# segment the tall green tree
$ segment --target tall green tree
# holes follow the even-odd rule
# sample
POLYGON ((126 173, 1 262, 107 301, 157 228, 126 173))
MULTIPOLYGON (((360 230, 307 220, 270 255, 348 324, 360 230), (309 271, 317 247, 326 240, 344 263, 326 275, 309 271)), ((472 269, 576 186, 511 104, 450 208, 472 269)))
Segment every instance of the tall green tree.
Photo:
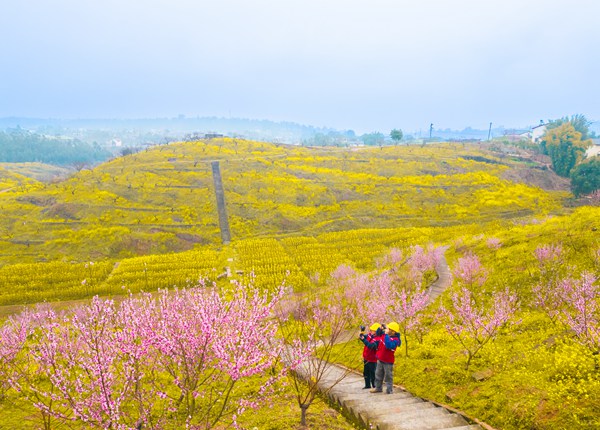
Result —
POLYGON ((364 145, 370 146, 374 146, 381 145, 383 144, 385 140, 385 136, 380 132, 371 132, 373 133, 368 133, 361 135, 360 139, 363 141, 364 145))
POLYGON ((592 122, 587 119, 584 114, 575 114, 570 117, 566 116, 558 119, 549 121, 547 125, 546 130, 550 130, 558 127, 567 123, 569 123, 573 126, 575 130, 581 133, 581 139, 586 140, 591 137, 589 127, 592 122))
POLYGON ((551 158, 553 169, 559 176, 568 177, 571 171, 584 157, 585 151, 591 144, 591 139, 583 140, 581 132, 577 131, 569 121, 559 126, 546 131, 543 138, 543 144, 547 153, 551 158))
POLYGON ((596 157, 594 157, 579 164, 572 169, 570 174, 571 180, 571 189, 574 195, 578 197, 582 195, 590 194, 597 190, 600 190, 600 158, 596 157))
POLYGON ((392 140, 394 140, 395 143, 397 143, 402 140, 403 136, 403 133, 401 129, 393 129, 392 131, 391 129, 390 136, 392 140))

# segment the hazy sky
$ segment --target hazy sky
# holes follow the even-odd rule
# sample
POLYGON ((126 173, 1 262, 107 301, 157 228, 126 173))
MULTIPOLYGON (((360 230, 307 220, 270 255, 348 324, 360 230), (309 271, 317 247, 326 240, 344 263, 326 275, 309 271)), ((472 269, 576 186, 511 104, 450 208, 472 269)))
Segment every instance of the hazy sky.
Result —
POLYGON ((401 128, 406 131, 427 130, 431 122, 435 128, 487 128, 491 121, 495 126, 520 127, 579 112, 594 120, 600 120, 600 0, 99 0, 3 0, 0 12, 0 117, 23 116, 50 118, 124 118, 190 116, 239 117, 293 122, 353 130, 360 133, 401 128))

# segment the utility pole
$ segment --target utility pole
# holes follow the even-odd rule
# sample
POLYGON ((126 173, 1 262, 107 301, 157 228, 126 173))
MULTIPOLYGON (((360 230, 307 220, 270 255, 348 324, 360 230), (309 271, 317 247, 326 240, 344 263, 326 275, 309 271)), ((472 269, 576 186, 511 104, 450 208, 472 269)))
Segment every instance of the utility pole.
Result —
POLYGON ((429 133, 429 140, 433 139, 432 138, 433 123, 430 124, 429 133))
POLYGON ((230 232, 225 204, 224 191, 220 171, 219 161, 213 161, 211 164, 216 198, 217 202, 218 215, 221 234, 222 242, 225 245, 229 244, 231 240, 230 232))
POLYGON ((490 122, 489 127, 488 135, 488 139, 487 140, 489 141, 491 137, 491 134, 492 122, 490 122))

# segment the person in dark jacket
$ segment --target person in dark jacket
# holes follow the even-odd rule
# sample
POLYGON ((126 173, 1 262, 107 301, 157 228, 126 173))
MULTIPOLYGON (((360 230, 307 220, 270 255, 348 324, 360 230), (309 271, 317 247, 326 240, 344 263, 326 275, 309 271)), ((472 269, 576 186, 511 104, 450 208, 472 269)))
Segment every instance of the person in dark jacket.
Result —
POLYGON ((395 361, 395 352, 397 348, 401 343, 399 336, 399 332, 400 328, 397 322, 390 322, 387 326, 384 334, 375 339, 378 342, 376 354, 377 360, 375 380, 375 387, 369 392, 374 393, 383 392, 383 383, 385 380, 386 386, 386 394, 393 394, 393 365, 395 361))
POLYGON ((374 342, 377 331, 381 327, 379 323, 374 323, 369 327, 369 331, 366 335, 363 331, 359 334, 359 338, 364 345, 363 352, 363 364, 364 362, 363 374, 365 381, 365 385, 363 389, 375 388, 375 373, 377 361, 376 354, 377 346, 378 344, 374 342))

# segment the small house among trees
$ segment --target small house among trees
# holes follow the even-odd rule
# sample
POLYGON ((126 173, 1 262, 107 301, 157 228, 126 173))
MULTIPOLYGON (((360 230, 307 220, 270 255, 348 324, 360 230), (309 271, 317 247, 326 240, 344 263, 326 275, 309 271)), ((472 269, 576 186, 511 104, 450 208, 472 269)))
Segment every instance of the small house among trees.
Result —
POLYGON ((594 157, 600 155, 600 139, 592 139, 592 146, 588 147, 585 153, 587 159, 588 158, 594 157))
POLYGON ((543 120, 541 120, 539 125, 532 127, 531 132, 531 141, 534 143, 539 143, 541 140, 546 131, 547 125, 548 124, 544 124, 543 120))

